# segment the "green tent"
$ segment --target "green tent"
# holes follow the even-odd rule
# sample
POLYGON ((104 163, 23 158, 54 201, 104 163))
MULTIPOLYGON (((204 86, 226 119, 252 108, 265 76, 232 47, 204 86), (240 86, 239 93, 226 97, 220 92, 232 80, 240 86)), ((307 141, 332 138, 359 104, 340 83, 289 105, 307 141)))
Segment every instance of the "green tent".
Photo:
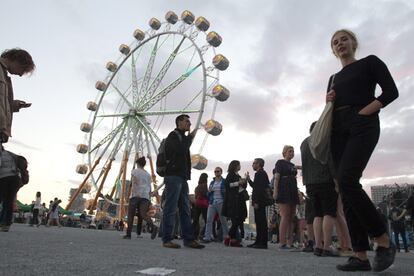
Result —
POLYGON ((73 215, 73 212, 71 211, 66 210, 60 206, 59 207, 59 213, 66 215, 73 215))
POLYGON ((31 205, 24 204, 22 203, 18 200, 16 200, 16 204, 18 208, 19 211, 27 212, 31 212, 31 205))

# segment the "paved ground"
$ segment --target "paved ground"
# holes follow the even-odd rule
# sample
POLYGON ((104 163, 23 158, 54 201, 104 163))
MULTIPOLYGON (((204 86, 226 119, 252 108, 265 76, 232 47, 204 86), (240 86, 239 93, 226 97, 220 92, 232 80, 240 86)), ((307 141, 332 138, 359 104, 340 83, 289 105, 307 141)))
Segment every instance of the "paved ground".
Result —
MULTIPOLYGON (((186 275, 330 275, 371 275, 375 273, 341 273, 335 269, 335 265, 346 260, 345 258, 323 258, 304 253, 294 252, 279 252, 273 244, 268 250, 258 250, 246 248, 229 248, 217 243, 208 244, 206 248, 202 250, 183 248, 178 250, 162 248, 160 239, 150 240, 149 235, 140 240, 134 237, 130 240, 121 239, 122 232, 68 228, 44 227, 38 228, 25 225, 14 224, 8 233, 0 232, 0 275, 143 275, 136 272, 147 268, 158 267, 176 270, 171 276, 186 275)), ((378 275, 414 275, 414 253, 398 253, 396 263, 390 269, 378 275)))

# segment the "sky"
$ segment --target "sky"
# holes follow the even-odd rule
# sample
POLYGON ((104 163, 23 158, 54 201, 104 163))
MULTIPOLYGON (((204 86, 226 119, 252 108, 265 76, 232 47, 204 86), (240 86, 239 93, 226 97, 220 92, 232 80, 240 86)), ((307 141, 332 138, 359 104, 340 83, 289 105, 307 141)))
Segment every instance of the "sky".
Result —
MULTIPOLYGON (((414 3, 408 0, 394 1, 377 0, 341 1, 334 0, 294 1, 261 0, 173 1, 45 0, 34 1, 2 0, 2 22, 0 26, 0 51, 16 47, 25 49, 31 53, 36 64, 36 71, 29 77, 12 76, 15 98, 33 103, 32 107, 14 114, 12 137, 6 147, 10 151, 24 155, 29 161, 30 183, 20 190, 18 199, 27 203, 34 199, 36 191, 41 191, 45 201, 57 197, 67 202, 70 188, 79 186, 84 177, 75 172, 76 165, 85 161, 74 148, 84 141, 84 135, 79 129, 80 123, 88 121, 89 112, 85 107, 87 102, 96 98, 95 82, 106 76, 105 63, 119 56, 118 45, 133 41, 132 32, 137 28, 147 30, 149 18, 155 17, 163 21, 165 14, 170 10, 179 15, 185 10, 190 10, 196 17, 203 16, 211 22, 211 28, 224 38, 218 50, 230 60, 230 67, 220 74, 220 82, 231 91, 230 99, 218 106, 215 117, 224 127, 221 135, 209 138, 202 154, 210 160, 206 172, 211 176, 215 166, 226 168, 231 160, 241 160, 242 166, 241 173, 252 171, 251 164, 254 158, 261 157, 266 161, 265 168, 270 175, 276 161, 282 158, 281 152, 284 145, 293 145, 297 151, 292 163, 300 164, 300 144, 308 134, 309 125, 318 118, 323 109, 328 77, 342 68, 330 49, 330 38, 337 29, 347 28, 355 32, 360 43, 355 57, 362 58, 373 53, 386 63, 398 87, 401 96, 381 112, 381 138, 361 180, 366 190, 371 185, 414 183, 414 119, 414 57, 412 53, 414 38, 414 3)), ((190 190, 194 189, 200 172, 193 170, 190 190)), ((377 95, 382 92, 377 86, 377 95)))

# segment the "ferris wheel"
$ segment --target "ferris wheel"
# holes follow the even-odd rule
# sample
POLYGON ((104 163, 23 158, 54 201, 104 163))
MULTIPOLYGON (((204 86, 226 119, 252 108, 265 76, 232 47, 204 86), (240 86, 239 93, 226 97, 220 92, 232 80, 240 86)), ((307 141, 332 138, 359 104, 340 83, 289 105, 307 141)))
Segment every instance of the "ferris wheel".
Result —
POLYGON ((97 81, 95 87, 98 91, 96 99, 87 103, 87 108, 90 112, 89 121, 81 124, 80 128, 85 134, 85 143, 77 145, 77 151, 84 155, 84 163, 77 166, 76 171, 85 176, 77 191, 72 197, 66 209, 68 209, 85 185, 91 185, 90 193, 94 195, 91 210, 95 208, 99 198, 103 198, 109 203, 123 206, 129 197, 127 176, 138 157, 144 156, 148 158, 155 188, 156 180, 153 164, 161 141, 175 126, 175 118, 181 114, 189 114, 193 123, 192 128, 201 128, 205 130, 205 136, 199 131, 191 147, 193 169, 205 169, 209 160, 201 154, 209 135, 218 136, 224 127, 215 119, 217 103, 226 101, 230 94, 229 90, 219 83, 219 72, 227 69, 229 62, 225 56, 215 52, 222 42, 222 37, 214 31, 209 31, 210 25, 209 21, 203 17, 196 18, 190 11, 186 10, 179 17, 170 10, 165 16, 165 23, 153 17, 149 22, 150 29, 143 31, 138 29, 133 32, 134 40, 129 44, 121 44, 119 48, 120 56, 114 61, 110 61, 106 63, 107 75, 103 80, 97 81))

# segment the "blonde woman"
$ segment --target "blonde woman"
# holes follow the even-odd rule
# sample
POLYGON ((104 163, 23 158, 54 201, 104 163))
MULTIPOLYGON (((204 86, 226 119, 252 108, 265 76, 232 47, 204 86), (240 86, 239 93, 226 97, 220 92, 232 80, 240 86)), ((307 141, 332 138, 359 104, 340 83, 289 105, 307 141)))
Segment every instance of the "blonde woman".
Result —
POLYGON ((274 191, 273 195, 279 206, 281 218, 279 230, 280 236, 280 250, 290 249, 292 245, 293 223, 293 219, 296 213, 296 206, 299 202, 297 182, 296 177, 297 173, 297 169, 301 169, 301 167, 296 165, 291 162, 294 156, 294 150, 293 146, 285 145, 282 152, 283 158, 277 161, 275 167, 275 174, 274 191))
POLYGON ((396 248, 391 243, 384 224, 370 199, 363 189, 360 183, 360 179, 378 141, 380 133, 379 111, 398 97, 398 91, 391 75, 383 61, 373 55, 357 60, 355 54, 358 44, 355 34, 348 30, 343 29, 335 32, 331 39, 331 47, 334 54, 340 61, 342 69, 330 78, 329 83, 333 80, 333 88, 327 93, 326 101, 334 102, 334 107, 331 142, 331 150, 340 192, 344 206, 344 212, 347 220, 353 248, 356 256, 351 258, 344 264, 336 266, 339 270, 348 271, 361 271, 371 270, 371 266, 366 253, 369 249, 368 236, 375 239, 378 245, 373 264, 373 270, 377 272, 385 270, 394 262, 396 248), (378 83, 383 92, 376 98, 375 94, 375 88, 378 83))

